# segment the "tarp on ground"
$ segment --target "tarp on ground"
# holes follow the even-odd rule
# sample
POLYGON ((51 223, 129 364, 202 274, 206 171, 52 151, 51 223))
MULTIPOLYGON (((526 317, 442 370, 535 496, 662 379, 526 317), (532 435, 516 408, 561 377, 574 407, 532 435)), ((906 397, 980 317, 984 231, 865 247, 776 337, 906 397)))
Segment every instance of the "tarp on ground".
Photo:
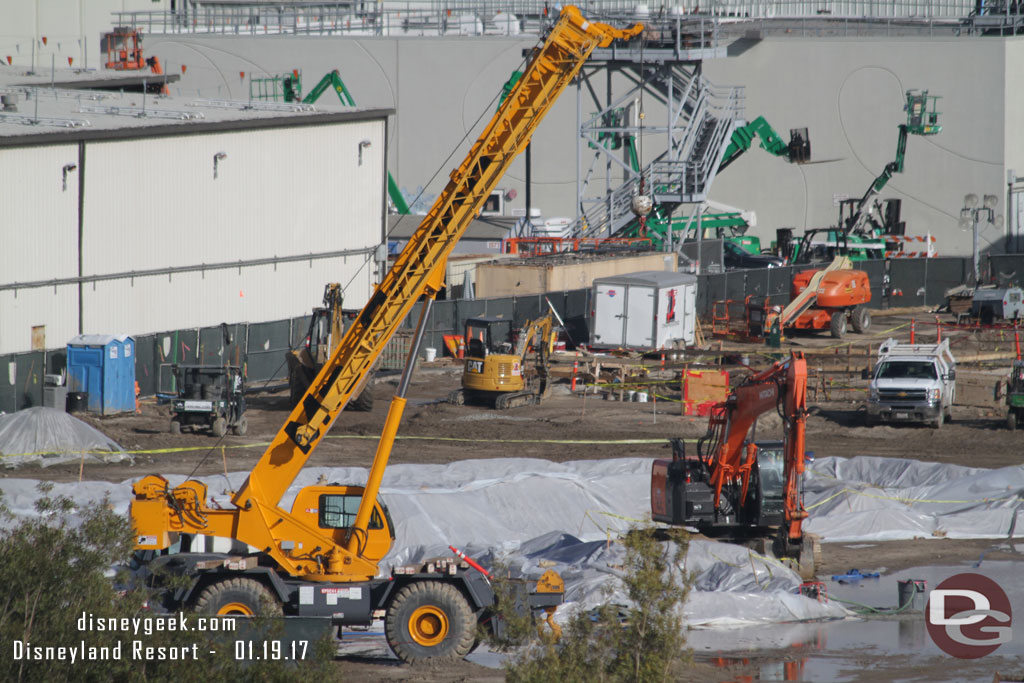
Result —
MULTIPOLYGON (((609 588, 617 601, 625 601, 616 578, 622 564, 623 548, 612 540, 632 525, 649 519, 650 460, 634 458, 558 463, 532 459, 470 460, 441 465, 393 465, 385 474, 381 495, 396 522, 396 543, 381 568, 448 553, 449 543, 486 562, 497 557, 532 574, 551 567, 567 580, 567 599, 584 608, 598 603, 609 588)), ((805 503, 812 514, 804 529, 829 541, 870 541, 938 536, 988 538, 1024 535, 1024 523, 1016 524, 1024 478, 1024 467, 990 470, 885 458, 860 457, 851 459, 823 458, 810 465, 805 482, 805 503)), ((686 570, 696 572, 697 582, 684 610, 690 625, 722 626, 833 617, 843 614, 842 609, 795 595, 800 582, 795 573, 775 561, 730 544, 693 541, 686 562, 686 570)), ((127 513, 131 482, 115 483, 56 484, 53 493, 68 496, 83 505, 108 495, 116 509, 127 513)), ((364 468, 306 468, 281 501, 287 510, 298 489, 318 481, 360 483, 368 476, 364 468)), ((5 503, 18 514, 31 514, 38 495, 34 480, 0 479, 5 503)), ((247 472, 207 477, 209 496, 225 506, 247 472)), ((171 485, 180 483, 184 477, 170 475, 171 485)))
POLYGON ((84 457, 87 461, 116 462, 130 458, 117 443, 84 422, 65 412, 47 407, 35 407, 0 416, 0 465, 8 469, 28 464, 36 464, 44 466, 80 460, 84 457))

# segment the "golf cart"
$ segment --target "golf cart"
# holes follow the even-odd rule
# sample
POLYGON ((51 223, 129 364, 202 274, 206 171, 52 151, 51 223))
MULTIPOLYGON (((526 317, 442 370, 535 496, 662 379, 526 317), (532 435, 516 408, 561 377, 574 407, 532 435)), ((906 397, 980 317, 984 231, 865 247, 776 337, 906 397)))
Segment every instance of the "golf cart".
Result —
POLYGON ((247 428, 243 390, 244 379, 239 366, 181 365, 173 365, 172 370, 177 386, 177 395, 171 402, 172 416, 169 429, 172 434, 179 434, 185 427, 195 431, 208 429, 216 437, 224 437, 229 427, 235 435, 245 435, 247 428))

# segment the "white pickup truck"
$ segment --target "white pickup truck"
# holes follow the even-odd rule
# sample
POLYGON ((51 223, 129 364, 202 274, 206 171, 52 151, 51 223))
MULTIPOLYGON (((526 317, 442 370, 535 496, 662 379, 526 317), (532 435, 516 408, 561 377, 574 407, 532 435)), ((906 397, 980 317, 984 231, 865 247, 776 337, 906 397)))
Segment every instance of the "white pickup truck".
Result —
POLYGON ((937 344, 902 344, 890 338, 880 346, 878 359, 870 378, 866 417, 866 425, 871 426, 880 421, 922 422, 939 429, 944 422, 950 420, 955 396, 955 359, 950 351, 948 338, 937 344))

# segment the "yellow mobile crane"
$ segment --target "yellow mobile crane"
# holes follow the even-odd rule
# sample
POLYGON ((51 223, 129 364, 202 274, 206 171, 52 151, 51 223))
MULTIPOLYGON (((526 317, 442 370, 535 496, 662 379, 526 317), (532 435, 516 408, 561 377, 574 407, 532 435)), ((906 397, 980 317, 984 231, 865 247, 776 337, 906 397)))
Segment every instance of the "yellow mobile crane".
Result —
MULTIPOLYGON (((190 580, 188 586, 165 591, 164 607, 175 609, 191 605, 208 614, 253 614, 263 608, 277 614, 330 617, 339 626, 369 625, 376 614, 384 617, 387 641, 397 656, 408 662, 463 657, 472 648, 478 623, 487 619, 495 597, 485 574, 468 564, 453 559, 394 568, 390 576, 378 577, 378 562, 390 549, 394 536, 390 515, 377 496, 406 401, 405 395, 433 299, 443 284, 446 259, 517 153, 525 148, 538 124, 596 47, 639 35, 642 25, 623 30, 585 19, 576 7, 566 7, 540 47, 533 54, 523 76, 487 126, 394 263, 247 478, 225 507, 208 500, 206 484, 191 479, 175 487, 159 475, 146 476, 134 484, 131 514, 137 533, 136 551, 141 574, 155 577, 161 565, 190 580), (360 388, 389 339, 422 295, 425 299, 408 361, 391 404, 366 485, 309 486, 299 491, 290 512, 278 504, 344 406, 360 388), (234 556, 182 551, 197 535, 230 539, 238 550, 234 556)), ((562 599, 562 580, 555 572, 546 572, 524 603, 533 610, 552 612, 562 599)))

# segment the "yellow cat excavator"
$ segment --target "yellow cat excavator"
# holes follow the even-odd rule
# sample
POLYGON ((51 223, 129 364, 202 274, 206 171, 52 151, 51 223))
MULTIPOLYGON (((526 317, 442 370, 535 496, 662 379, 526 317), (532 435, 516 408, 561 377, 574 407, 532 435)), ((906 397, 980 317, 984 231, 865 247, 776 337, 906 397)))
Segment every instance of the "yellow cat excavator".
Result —
POLYGON ((498 410, 539 403, 546 394, 549 386, 549 362, 557 337, 552 313, 547 314, 527 323, 514 340, 510 320, 494 317, 474 317, 466 320, 465 341, 466 354, 461 388, 449 395, 449 403, 461 405, 468 401, 492 403, 498 410), (534 363, 529 365, 531 355, 534 363))
MULTIPOLYGON (((193 607, 206 614, 282 614, 325 618, 340 627, 365 626, 383 617, 387 642, 396 655, 407 663, 462 658, 473 648, 479 624, 500 625, 491 615, 496 597, 486 574, 467 559, 448 557, 393 568, 388 576, 379 576, 379 562, 393 545, 394 524, 378 493, 405 405, 407 391, 434 297, 441 290, 447 258, 518 152, 525 148, 537 126, 595 48, 639 35, 642 25, 623 30, 585 19, 576 7, 565 7, 541 46, 534 51, 524 74, 486 127, 368 301, 230 502, 210 501, 205 483, 190 479, 174 487, 161 475, 149 475, 134 483, 131 516, 136 532, 136 564, 139 577, 163 588, 162 608, 193 607), (280 507, 281 500, 348 401, 359 391, 388 341, 421 297, 424 301, 410 351, 365 484, 310 486, 298 492, 290 511, 280 507), (219 539, 232 547, 226 552, 202 552, 197 544, 219 539), (168 573, 177 577, 173 586, 159 583, 168 573)), ((563 585, 558 574, 548 571, 531 588, 524 588, 520 604, 535 613, 552 612, 562 599, 563 585)))

